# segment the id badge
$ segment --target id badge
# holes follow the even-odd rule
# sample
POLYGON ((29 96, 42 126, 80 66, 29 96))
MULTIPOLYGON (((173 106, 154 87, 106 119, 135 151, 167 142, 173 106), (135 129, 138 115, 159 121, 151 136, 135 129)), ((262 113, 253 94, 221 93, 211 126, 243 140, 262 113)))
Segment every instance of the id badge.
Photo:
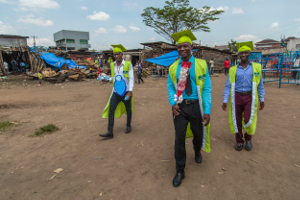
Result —
POLYGON ((125 94, 127 90, 126 82, 125 81, 121 75, 117 75, 115 78, 114 87, 115 92, 119 95, 123 97, 125 94))

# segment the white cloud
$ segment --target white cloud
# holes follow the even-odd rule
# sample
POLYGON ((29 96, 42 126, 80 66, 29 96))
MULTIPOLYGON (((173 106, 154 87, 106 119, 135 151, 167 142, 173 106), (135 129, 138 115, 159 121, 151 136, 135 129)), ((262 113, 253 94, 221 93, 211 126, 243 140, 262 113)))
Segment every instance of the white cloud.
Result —
POLYGON ((127 32, 127 29, 124 27, 120 25, 116 25, 115 28, 111 29, 115 32, 123 33, 127 32))
MULTIPOLYGON (((49 37, 47 38, 36 38, 36 45, 39 46, 55 46, 55 44, 53 40, 49 38, 51 38, 53 37, 49 37)), ((33 38, 29 38, 27 41, 27 43, 29 46, 33 46, 33 38)))
POLYGON ((106 20, 110 19, 110 18, 109 14, 106 13, 101 11, 97 12, 95 11, 94 10, 93 15, 89 15, 85 18, 92 20, 106 21, 106 20))
POLYGON ((262 39, 260 39, 256 36, 249 34, 247 35, 241 35, 238 37, 234 39, 237 41, 253 41, 254 43, 260 40, 262 39))
POLYGON ((9 23, 5 23, 1 21, 0 22, 0 34, 17 34, 17 32, 9 23))
POLYGON ((134 32, 137 31, 140 31, 140 28, 136 27, 132 25, 128 27, 134 32))
POLYGON ((46 20, 42 18, 36 18, 36 20, 32 14, 30 15, 28 15, 18 19, 19 22, 22 22, 26 24, 35 24, 41 26, 51 26, 55 23, 51 20, 46 20))
POLYGON ((273 24, 272 22, 271 29, 278 30, 279 26, 279 23, 278 22, 274 22, 273 24))
POLYGON ((24 11, 29 10, 47 9, 56 9, 60 8, 60 6, 56 1, 50 0, 19 0, 19 8, 15 9, 24 11))
POLYGON ((84 6, 83 6, 79 9, 84 10, 88 10, 88 8, 84 6))
POLYGON ((156 41, 156 38, 149 38, 148 40, 152 41, 156 41))
POLYGON ((229 7, 227 6, 220 6, 215 9, 214 7, 210 7, 210 10, 209 11, 217 10, 221 10, 225 11, 229 9, 229 7))
POLYGON ((1 3, 11 4, 11 2, 7 0, 0 0, 0 4, 1 3))
POLYGON ((300 22, 300 18, 294 20, 297 22, 300 22))
POLYGON ((130 8, 134 8, 139 5, 135 2, 133 3, 125 1, 123 2, 123 6, 124 6, 130 9, 130 8))
POLYGON ((214 42, 214 46, 218 46, 218 43, 216 42, 214 42))
POLYGON ((97 33, 103 33, 107 34, 107 32, 108 34, 107 29, 101 27, 98 29, 94 31, 97 33))
POLYGON ((232 14, 242 14, 245 12, 243 12, 242 8, 232 8, 232 14))

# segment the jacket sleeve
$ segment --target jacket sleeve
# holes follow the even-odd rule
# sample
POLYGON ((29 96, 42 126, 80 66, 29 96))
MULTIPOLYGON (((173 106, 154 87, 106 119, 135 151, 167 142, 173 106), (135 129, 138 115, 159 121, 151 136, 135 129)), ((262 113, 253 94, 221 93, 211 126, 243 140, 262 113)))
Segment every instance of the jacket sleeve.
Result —
POLYGON ((203 90, 202 96, 203 100, 204 110, 204 114, 210 114, 211 106, 211 89, 212 91, 210 77, 209 75, 208 68, 207 69, 206 76, 204 85, 203 90))

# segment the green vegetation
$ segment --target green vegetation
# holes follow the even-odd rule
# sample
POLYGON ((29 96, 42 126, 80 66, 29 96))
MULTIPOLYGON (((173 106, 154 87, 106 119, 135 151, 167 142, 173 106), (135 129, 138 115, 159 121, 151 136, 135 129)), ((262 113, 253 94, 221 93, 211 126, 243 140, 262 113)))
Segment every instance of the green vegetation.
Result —
POLYGON ((39 127, 41 128, 30 135, 32 137, 38 136, 44 133, 51 133, 57 130, 58 130, 60 129, 56 126, 52 124, 48 124, 48 125, 41 127, 39 127))
POLYGON ((199 31, 210 32, 210 28, 207 26, 208 22, 214 21, 220 19, 215 16, 222 14, 225 10, 219 10, 213 9, 208 6, 204 6, 200 9, 190 6, 189 0, 173 0, 171 1, 165 1, 166 5, 162 8, 148 7, 143 10, 144 11, 141 15, 143 18, 143 22, 147 26, 154 28, 155 32, 172 42, 172 44, 176 44, 175 40, 170 36, 174 33, 185 30, 189 29, 194 32, 199 31))
POLYGON ((17 125, 8 121, 2 121, 4 122, 0 121, 0 132, 4 131, 8 128, 10 128, 15 126, 17 125))
POLYGON ((238 50, 236 44, 237 42, 231 39, 231 42, 228 42, 228 46, 230 51, 233 52, 237 52, 238 50))

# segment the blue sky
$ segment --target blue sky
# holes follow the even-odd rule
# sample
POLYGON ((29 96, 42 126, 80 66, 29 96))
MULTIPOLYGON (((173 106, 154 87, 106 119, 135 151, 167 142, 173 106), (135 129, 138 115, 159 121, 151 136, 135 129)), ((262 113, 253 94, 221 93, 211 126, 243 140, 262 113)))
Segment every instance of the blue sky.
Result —
MULTIPOLYGON (((90 32, 90 43, 93 49, 102 50, 110 48, 110 44, 122 43, 127 49, 137 48, 141 47, 140 43, 144 42, 159 41, 167 41, 157 34, 150 28, 143 24, 141 14, 144 8, 151 6, 156 7, 162 7, 166 4, 161 0, 46 0, 0 0, 0 34, 16 34, 26 36, 38 36, 37 44, 47 46, 54 45, 53 37, 53 33, 62 30, 78 30, 90 32)), ((238 41, 243 41, 252 40, 256 42, 262 39, 269 38, 279 40, 281 35, 300 37, 300 5, 299 0, 232 0, 228 1, 220 0, 190 0, 190 5, 199 9, 203 6, 210 6, 214 9, 221 9, 225 10, 218 21, 207 24, 211 29, 210 33, 198 32, 195 33, 196 37, 205 45, 212 46, 216 44, 221 45, 227 44, 230 39, 234 39, 238 41)), ((32 38, 28 40, 30 47, 32 44, 32 38)))

